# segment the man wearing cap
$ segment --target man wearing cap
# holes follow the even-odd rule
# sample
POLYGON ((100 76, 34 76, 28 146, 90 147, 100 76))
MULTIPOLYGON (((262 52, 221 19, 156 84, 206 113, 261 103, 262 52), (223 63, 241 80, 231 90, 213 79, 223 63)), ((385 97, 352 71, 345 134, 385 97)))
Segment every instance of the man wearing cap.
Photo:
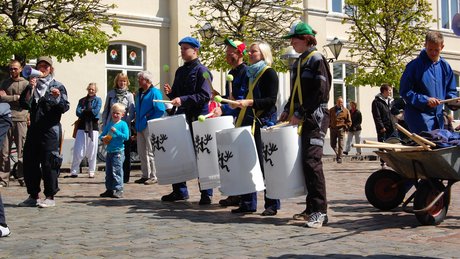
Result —
POLYGON ((54 69, 51 57, 44 56, 37 59, 37 68, 43 75, 36 80, 30 80, 29 84, 21 94, 20 99, 20 103, 23 108, 29 110, 30 114, 30 125, 28 130, 24 147, 24 164, 24 178, 29 196, 26 200, 19 204, 19 206, 28 207, 34 207, 38 205, 40 208, 55 207, 54 195, 59 191, 58 182, 59 171, 62 161, 60 154, 60 146, 62 139, 62 128, 60 122, 62 114, 69 110, 69 104, 66 89, 63 84, 55 80, 53 74, 54 69), (43 179, 45 200, 40 200, 39 197, 41 179, 43 179))
POLYGON ((0 161, 0 186, 8 182, 11 170, 10 157, 12 144, 15 143, 18 162, 16 170, 16 176, 21 186, 24 185, 22 165, 23 165, 23 148, 27 130, 28 111, 21 108, 19 102, 19 97, 21 93, 26 87, 28 85, 28 81, 21 76, 22 67, 19 61, 15 60, 12 60, 9 65, 9 71, 10 77, 2 82, 0 89, 0 102, 9 104, 11 108, 11 117, 13 124, 9 130, 3 142, 2 153, 0 161))
MULTIPOLYGON (((237 40, 225 39, 226 51, 226 62, 233 68, 227 73, 233 76, 233 79, 231 84, 226 80, 226 98, 236 100, 244 99, 248 91, 248 78, 246 75, 248 67, 244 62, 243 58, 246 53, 246 45, 242 42, 237 40), (230 85, 233 87, 230 90, 230 85)), ((222 106, 217 108, 213 111, 217 116, 224 115, 232 115, 235 119, 241 110, 239 108, 233 109, 227 104, 223 104, 222 106)), ((219 203, 222 206, 239 206, 240 200, 240 196, 230 196, 225 199, 220 200, 219 203)))
POLYGON ((280 121, 288 121, 294 125, 298 125, 301 135, 301 140, 302 160, 304 175, 308 192, 306 199, 306 209, 302 213, 294 215, 294 219, 306 219, 305 227, 319 228, 328 222, 327 211, 326 187, 321 158, 323 154, 324 138, 326 134, 329 122, 329 112, 327 106, 332 79, 328 63, 324 56, 316 50, 316 46, 317 42, 315 37, 316 33, 307 23, 299 22, 293 25, 288 35, 284 36, 285 39, 290 39, 290 42, 296 52, 302 53, 293 66, 291 72, 292 84, 291 95, 280 117, 280 121))
MULTIPOLYGON (((175 74, 173 85, 165 84, 164 87, 166 95, 171 99, 173 107, 173 113, 178 114, 185 114, 187 122, 192 130, 192 122, 198 119, 198 115, 204 115, 208 113, 208 103, 211 97, 211 91, 212 87, 210 84, 212 77, 208 68, 201 64, 198 58, 198 53, 200 46, 199 41, 192 37, 184 37, 179 43, 181 52, 181 56, 184 61, 184 65, 178 68, 175 74), (204 72, 210 75, 209 81, 204 77, 204 72)), ((185 182, 173 184, 173 191, 169 194, 162 197, 162 201, 168 201, 187 200, 189 197, 188 190, 185 182)), ((211 204, 212 189, 201 191, 200 205, 211 204)))

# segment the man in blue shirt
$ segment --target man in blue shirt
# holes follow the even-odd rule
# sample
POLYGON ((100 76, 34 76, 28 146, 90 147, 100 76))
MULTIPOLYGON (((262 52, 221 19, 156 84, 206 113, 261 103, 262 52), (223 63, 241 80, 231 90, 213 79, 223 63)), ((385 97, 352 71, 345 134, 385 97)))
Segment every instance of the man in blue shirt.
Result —
POLYGON ((444 45, 443 35, 439 32, 431 31, 427 33, 425 41, 425 47, 417 58, 408 63, 400 81, 400 94, 406 103, 404 117, 411 132, 418 133, 422 131, 430 131, 434 129, 443 129, 444 125, 443 112, 443 107, 439 101, 452 98, 457 97, 456 84, 454 74, 449 64, 440 55, 444 45))

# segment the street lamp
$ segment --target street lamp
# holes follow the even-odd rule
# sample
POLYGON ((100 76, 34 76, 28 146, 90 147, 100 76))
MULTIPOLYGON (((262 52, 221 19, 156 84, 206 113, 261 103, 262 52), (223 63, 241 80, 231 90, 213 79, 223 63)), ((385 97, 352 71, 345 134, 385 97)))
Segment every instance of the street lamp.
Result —
POLYGON ((341 50, 343 46, 343 44, 336 36, 330 43, 325 45, 324 47, 328 47, 333 55, 335 57, 330 59, 329 58, 329 62, 333 62, 335 58, 336 61, 337 59, 340 54, 341 50))
POLYGON ((202 38, 211 39, 213 36, 214 38, 215 31, 214 27, 208 22, 209 23, 205 23, 198 31, 200 35, 202 38))
POLYGON ((284 53, 279 57, 283 60, 288 61, 286 62, 290 70, 292 67, 292 66, 296 60, 300 55, 300 54, 295 51, 292 46, 288 46, 290 47, 285 48, 284 53))

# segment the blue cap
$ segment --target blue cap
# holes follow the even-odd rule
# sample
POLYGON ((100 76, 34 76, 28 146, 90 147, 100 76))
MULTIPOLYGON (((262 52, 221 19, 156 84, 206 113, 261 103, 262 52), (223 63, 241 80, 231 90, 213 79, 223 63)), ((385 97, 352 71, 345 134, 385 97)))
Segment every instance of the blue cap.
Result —
POLYGON ((195 38, 188 36, 184 38, 178 43, 180 45, 184 43, 186 43, 196 48, 200 48, 200 42, 195 38))

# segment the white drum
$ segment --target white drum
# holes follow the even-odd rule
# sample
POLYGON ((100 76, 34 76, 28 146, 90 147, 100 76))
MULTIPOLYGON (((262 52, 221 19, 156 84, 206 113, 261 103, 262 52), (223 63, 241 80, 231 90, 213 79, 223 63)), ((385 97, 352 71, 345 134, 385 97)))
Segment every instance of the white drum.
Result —
POLYGON ((270 129, 261 129, 261 134, 263 145, 265 182, 266 184, 266 196, 273 199, 282 199, 300 196, 307 193, 301 158, 300 141, 300 137, 297 133, 297 127, 288 126, 270 129))
POLYGON ((194 142, 197 159, 198 172, 200 189, 203 190, 220 187, 220 180, 218 162, 217 157, 218 159, 216 136, 216 131, 230 128, 234 128, 232 116, 220 116, 222 117, 209 118, 202 122, 198 121, 194 121, 192 124, 194 137, 194 142))
POLYGON ((154 155, 156 170, 159 184, 169 184, 178 183, 194 179, 198 177, 197 168, 196 157, 189 127, 185 120, 185 114, 159 118, 148 121, 148 126, 150 138, 154 155))
POLYGON ((245 194, 263 190, 265 189, 263 177, 258 158, 255 142, 251 132, 251 127, 247 126, 248 127, 242 127, 230 129, 226 129, 216 132, 219 172, 220 174, 221 186, 220 190, 223 194, 228 196, 245 194))

